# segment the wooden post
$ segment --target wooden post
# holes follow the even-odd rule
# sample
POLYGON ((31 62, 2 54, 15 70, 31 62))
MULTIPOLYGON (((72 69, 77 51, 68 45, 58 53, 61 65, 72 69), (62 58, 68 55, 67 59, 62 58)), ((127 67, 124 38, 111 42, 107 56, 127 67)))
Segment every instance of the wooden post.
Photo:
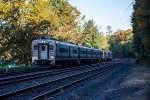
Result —
POLYGON ((46 94, 45 95, 45 99, 43 100, 47 100, 48 98, 46 94))
POLYGON ((8 73, 8 69, 7 67, 5 73, 8 73))
POLYGON ((61 88, 61 92, 63 92, 62 86, 61 88))

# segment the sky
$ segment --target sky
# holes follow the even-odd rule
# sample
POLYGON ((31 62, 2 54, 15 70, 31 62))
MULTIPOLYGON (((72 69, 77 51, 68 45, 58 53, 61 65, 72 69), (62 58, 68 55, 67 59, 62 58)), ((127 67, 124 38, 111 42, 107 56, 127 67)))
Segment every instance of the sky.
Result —
POLYGON ((85 15, 86 16, 85 20, 88 21, 89 19, 93 19, 98 27, 101 27, 100 31, 105 33, 106 32, 106 28, 109 24, 112 28, 113 32, 114 32, 118 29, 126 30, 127 29, 132 28, 131 25, 131 16, 133 11, 132 7, 133 6, 129 4, 131 4, 133 0, 69 0, 69 3, 78 9, 81 13, 81 15, 85 15))

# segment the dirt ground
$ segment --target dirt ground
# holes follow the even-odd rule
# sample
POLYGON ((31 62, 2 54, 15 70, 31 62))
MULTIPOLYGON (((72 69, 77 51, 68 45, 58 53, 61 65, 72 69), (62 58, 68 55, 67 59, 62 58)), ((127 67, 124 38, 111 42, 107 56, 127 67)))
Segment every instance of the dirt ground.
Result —
POLYGON ((150 100, 150 66, 149 66, 145 64, 135 64, 133 67, 132 71, 131 72, 126 78, 126 79, 122 84, 122 85, 131 86, 129 85, 136 86, 140 86, 141 88, 141 89, 135 92, 134 91, 132 95, 127 97, 128 100, 150 100))

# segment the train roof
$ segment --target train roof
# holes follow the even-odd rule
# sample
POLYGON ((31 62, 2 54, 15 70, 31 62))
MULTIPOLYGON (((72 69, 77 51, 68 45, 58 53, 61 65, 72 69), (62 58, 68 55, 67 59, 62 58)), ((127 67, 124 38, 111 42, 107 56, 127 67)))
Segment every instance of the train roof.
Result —
POLYGON ((55 38, 47 37, 40 37, 39 40, 57 40, 55 38))
POLYGON ((38 39, 32 41, 36 41, 44 40, 48 41, 46 40, 51 41, 55 41, 57 45, 59 42, 59 44, 70 45, 74 46, 78 46, 78 44, 75 44, 71 42, 65 42, 57 41, 56 39, 48 37, 41 37, 38 39))
POLYGON ((78 47, 80 45, 69 42, 64 42, 56 41, 56 44, 68 45, 69 46, 74 46, 78 47))
MULTIPOLYGON (((36 41, 39 40, 37 41, 44 40, 55 41, 56 44, 61 44, 65 45, 78 47, 88 49, 96 50, 100 51, 104 51, 105 50, 99 49, 91 48, 87 46, 81 46, 77 44, 70 42, 62 42, 50 37, 41 37, 38 39, 32 41, 36 41)), ((109 52, 109 50, 106 50, 106 52, 109 52)))
POLYGON ((39 37, 41 38, 31 41, 34 42, 38 42, 42 40, 45 41, 43 40, 50 41, 57 41, 53 38, 45 37, 39 37))

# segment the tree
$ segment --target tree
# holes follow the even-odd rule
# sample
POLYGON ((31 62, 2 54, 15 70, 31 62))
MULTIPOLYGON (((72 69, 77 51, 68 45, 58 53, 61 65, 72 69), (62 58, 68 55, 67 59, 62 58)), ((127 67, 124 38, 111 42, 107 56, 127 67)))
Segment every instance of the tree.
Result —
POLYGON ((60 0, 18 0, 8 1, 10 0, 4 2, 0 2, 0 59, 3 59, 11 61, 14 60, 18 60, 18 63, 23 64, 29 64, 31 61, 31 44, 32 40, 37 38, 41 36, 50 36, 62 41, 78 42, 77 39, 81 37, 78 31, 78 21, 80 18, 80 12, 74 7, 69 4, 68 1, 60 0))
POLYGON ((58 24, 59 22, 59 27, 53 28, 49 31, 52 33, 50 33, 51 35, 59 40, 64 41, 72 42, 72 40, 75 41, 77 41, 77 38, 79 38, 79 40, 81 36, 79 35, 78 28, 78 24, 79 24, 78 20, 82 20, 82 18, 80 16, 80 11, 78 10, 74 7, 69 4, 67 0, 50 0, 51 4, 56 6, 54 8, 54 9, 56 12, 57 16, 59 19, 58 24), (76 39, 75 37, 76 35, 77 37, 76 39))
POLYGON ((105 36, 103 41, 106 41, 102 43, 106 44, 105 45, 105 47, 104 48, 108 50, 110 47, 109 43, 110 37, 112 34, 112 29, 110 25, 109 24, 106 28, 106 38, 105 36))
POLYGON ((134 51, 133 38, 133 34, 131 29, 127 29, 129 30, 122 31, 124 30, 116 32, 112 35, 111 34, 109 42, 110 44, 110 51, 111 49, 115 57, 134 57, 135 53, 134 54, 135 49, 134 51))
POLYGON ((109 34, 109 37, 112 33, 112 28, 109 24, 106 28, 106 32, 108 36, 109 34))
POLYGON ((84 24, 84 27, 82 35, 83 33, 83 39, 82 40, 83 44, 82 45, 88 46, 94 48, 101 48, 102 44, 101 42, 102 38, 102 34, 100 33, 98 28, 95 24, 93 20, 90 20, 84 24))
POLYGON ((149 21, 150 17, 149 15, 150 11, 150 4, 149 0, 135 0, 135 3, 133 7, 134 11, 133 15, 132 16, 132 24, 134 36, 134 44, 136 49, 136 53, 139 59, 145 60, 146 58, 150 63, 150 27, 149 29, 150 23, 149 21))

